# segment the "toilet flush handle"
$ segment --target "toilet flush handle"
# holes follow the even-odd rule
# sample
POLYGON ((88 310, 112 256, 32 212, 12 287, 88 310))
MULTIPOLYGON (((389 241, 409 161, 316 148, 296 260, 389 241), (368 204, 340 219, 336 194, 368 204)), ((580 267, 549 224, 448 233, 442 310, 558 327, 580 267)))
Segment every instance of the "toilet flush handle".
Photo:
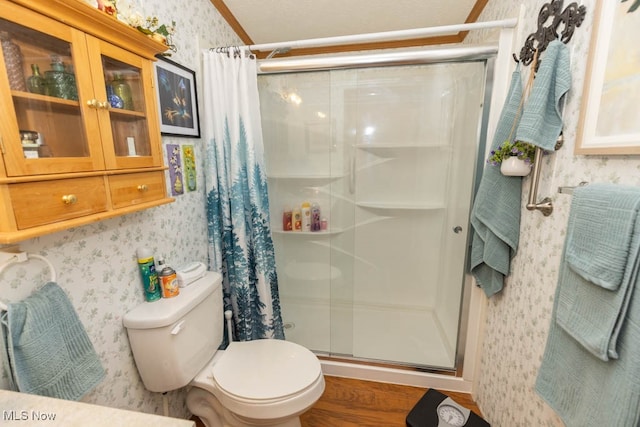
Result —
POLYGON ((173 335, 177 335, 179 333, 180 333, 184 326, 185 321, 184 320, 180 322, 171 330, 171 334, 173 335))

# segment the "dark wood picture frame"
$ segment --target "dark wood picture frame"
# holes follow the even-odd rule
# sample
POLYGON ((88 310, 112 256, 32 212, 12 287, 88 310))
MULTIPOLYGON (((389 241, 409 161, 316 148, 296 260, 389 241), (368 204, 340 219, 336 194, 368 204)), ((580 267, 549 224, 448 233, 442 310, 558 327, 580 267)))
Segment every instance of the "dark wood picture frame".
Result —
POLYGON ((154 65, 154 75, 156 83, 156 93, 159 112, 159 118, 161 134, 175 136, 200 138, 200 129, 195 72, 179 64, 164 57, 159 56, 154 65))

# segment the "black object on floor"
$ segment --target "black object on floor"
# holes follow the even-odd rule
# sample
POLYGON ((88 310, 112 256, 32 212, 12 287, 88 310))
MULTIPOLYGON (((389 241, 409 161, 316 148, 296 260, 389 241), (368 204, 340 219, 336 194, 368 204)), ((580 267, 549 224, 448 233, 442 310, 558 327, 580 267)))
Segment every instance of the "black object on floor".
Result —
POLYGON ((452 399, 434 389, 429 389, 408 414, 406 418, 406 425, 409 427, 490 427, 490 424, 474 413, 460 405, 452 399))

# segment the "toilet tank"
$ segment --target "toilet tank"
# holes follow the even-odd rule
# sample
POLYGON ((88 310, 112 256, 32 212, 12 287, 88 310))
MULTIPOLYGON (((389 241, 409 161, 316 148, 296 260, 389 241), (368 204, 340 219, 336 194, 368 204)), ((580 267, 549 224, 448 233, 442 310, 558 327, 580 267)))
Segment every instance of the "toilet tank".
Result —
POLYGON ((165 392, 185 386, 194 378, 213 356, 222 342, 224 321, 221 276, 218 272, 207 272, 204 276, 181 290, 178 296, 151 302, 146 302, 136 307, 124 316, 123 324, 126 329, 136 365, 146 388, 153 392, 165 392))

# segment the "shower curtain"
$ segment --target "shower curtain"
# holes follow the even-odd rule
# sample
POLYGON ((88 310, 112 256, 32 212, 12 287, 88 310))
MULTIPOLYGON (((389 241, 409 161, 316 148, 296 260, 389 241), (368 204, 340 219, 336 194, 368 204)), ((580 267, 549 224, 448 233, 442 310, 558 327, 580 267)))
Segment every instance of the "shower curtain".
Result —
POLYGON ((243 341, 265 338, 284 339, 280 307, 273 241, 271 235, 266 177, 263 170, 263 144, 257 85, 256 59, 244 48, 214 48, 204 52, 204 117, 203 124, 206 147, 205 187, 208 223, 209 261, 211 268, 222 273, 225 310, 233 310, 235 340, 243 341))

